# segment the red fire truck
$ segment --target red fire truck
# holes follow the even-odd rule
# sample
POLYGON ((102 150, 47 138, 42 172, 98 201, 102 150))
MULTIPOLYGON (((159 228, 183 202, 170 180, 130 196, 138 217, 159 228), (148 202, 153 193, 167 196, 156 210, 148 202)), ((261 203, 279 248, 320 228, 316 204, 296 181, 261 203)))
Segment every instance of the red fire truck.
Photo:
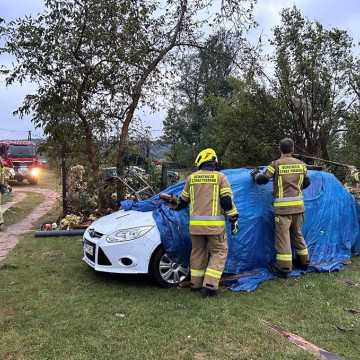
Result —
POLYGON ((38 159, 36 151, 36 144, 30 141, 10 140, 2 140, 0 143, 0 156, 5 166, 13 169, 14 180, 19 181, 27 180, 30 184, 37 184, 40 172, 41 164, 38 159))

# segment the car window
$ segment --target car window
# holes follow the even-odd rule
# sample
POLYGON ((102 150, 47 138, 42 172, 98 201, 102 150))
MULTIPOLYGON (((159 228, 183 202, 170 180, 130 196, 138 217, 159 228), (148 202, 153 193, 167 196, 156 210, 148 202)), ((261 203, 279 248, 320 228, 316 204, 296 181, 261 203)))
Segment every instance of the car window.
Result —
POLYGON ((9 148, 9 156, 20 157, 33 157, 35 154, 35 148, 34 146, 18 145, 10 145, 9 148))

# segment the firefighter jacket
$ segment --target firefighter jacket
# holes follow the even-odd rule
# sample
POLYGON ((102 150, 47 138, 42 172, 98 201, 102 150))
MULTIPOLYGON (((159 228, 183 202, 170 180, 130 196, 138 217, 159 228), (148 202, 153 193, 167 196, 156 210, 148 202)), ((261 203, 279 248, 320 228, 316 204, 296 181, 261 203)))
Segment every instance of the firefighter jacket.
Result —
POLYGON ((265 174, 266 178, 274 178, 274 184, 273 186, 274 200, 273 204, 275 215, 282 215, 299 214, 304 212, 303 187, 304 179, 307 173, 306 165, 301 161, 287 154, 281 156, 281 158, 272 162, 267 168, 265 174))
POLYGON ((232 199, 232 192, 230 185, 225 175, 217 171, 207 170, 200 170, 193 173, 187 178, 183 192, 181 194, 181 198, 185 201, 189 203, 190 227, 190 233, 193 235, 218 235, 223 233, 225 229, 225 216, 231 217, 238 214, 235 204, 232 200, 232 207, 229 211, 224 212, 221 207, 220 200, 221 197, 229 196, 232 199))

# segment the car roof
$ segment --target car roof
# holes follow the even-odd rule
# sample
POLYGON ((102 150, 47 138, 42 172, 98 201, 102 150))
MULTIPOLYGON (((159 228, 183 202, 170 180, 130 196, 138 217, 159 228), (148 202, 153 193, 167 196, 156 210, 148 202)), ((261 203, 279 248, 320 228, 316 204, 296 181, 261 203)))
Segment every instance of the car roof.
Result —
POLYGON ((24 146, 28 146, 32 145, 35 146, 35 143, 31 141, 21 140, 0 140, 0 144, 13 145, 24 146))

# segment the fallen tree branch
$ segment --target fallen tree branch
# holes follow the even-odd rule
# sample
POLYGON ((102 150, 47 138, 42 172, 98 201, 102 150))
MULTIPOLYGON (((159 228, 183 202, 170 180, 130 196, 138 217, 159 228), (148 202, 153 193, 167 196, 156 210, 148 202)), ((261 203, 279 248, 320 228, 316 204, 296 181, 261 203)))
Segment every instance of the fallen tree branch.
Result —
POLYGON ((343 360, 339 356, 333 353, 327 351, 309 342, 303 338, 297 335, 285 330, 279 326, 271 323, 265 320, 262 320, 271 330, 281 335, 286 338, 292 343, 302 349, 314 355, 316 359, 325 360, 343 360))
POLYGON ((360 309, 346 309, 345 307, 344 311, 346 311, 354 315, 360 315, 360 309))

